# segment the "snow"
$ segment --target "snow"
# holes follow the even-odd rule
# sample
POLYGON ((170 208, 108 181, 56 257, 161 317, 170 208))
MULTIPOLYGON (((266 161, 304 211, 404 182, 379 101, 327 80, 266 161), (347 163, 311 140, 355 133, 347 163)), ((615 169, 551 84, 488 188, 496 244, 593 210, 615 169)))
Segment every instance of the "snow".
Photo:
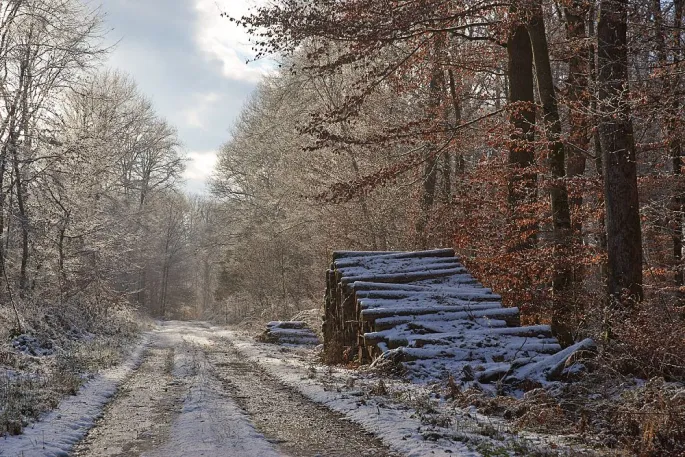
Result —
POLYGON ((173 422, 169 441, 155 451, 145 455, 149 457, 185 457, 189 456, 234 457, 279 457, 283 455, 255 429, 249 419, 225 392, 220 382, 209 374, 209 365, 201 348, 215 344, 208 337, 208 333, 193 326, 175 322, 164 324, 146 335, 126 362, 97 376, 81 388, 77 395, 63 400, 57 408, 31 427, 25 429, 24 434, 0 439, 0 457, 66 457, 75 445, 88 433, 119 386, 141 364, 143 354, 152 341, 175 347, 173 373, 174 381, 189 387, 181 412, 173 422))
MULTIPOLYGON (((34 457, 67 456, 75 444, 86 435, 119 385, 140 365, 144 351, 154 340, 175 347, 172 373, 175 381, 187 388, 182 408, 171 424, 170 440, 145 456, 151 457, 211 456, 272 457, 281 456, 277 448, 255 429, 249 418, 230 397, 219 379, 214 377, 205 354, 207 347, 217 344, 215 337, 228 339, 246 359, 258 364, 278 380, 312 400, 342 414, 382 440, 390 448, 409 457, 434 456, 476 457, 482 454, 470 448, 483 443, 497 447, 504 443, 516 444, 520 438, 513 435, 504 422, 477 414, 474 409, 462 410, 443 399, 435 385, 419 384, 379 376, 368 371, 353 371, 338 367, 323 366, 313 361, 316 349, 296 347, 274 349, 273 345, 253 342, 240 333, 209 326, 202 328, 192 324, 169 323, 148 334, 136 348, 128 361, 118 367, 105 371, 83 386, 77 395, 61 402, 57 409, 26 430, 25 435, 0 439, 0 457, 34 457), (495 441, 485 435, 493 428, 505 431, 495 441)), ((536 443, 557 443, 558 437, 544 439, 531 435, 524 435, 536 443)), ((448 373, 452 368, 443 361, 433 362, 432 370, 441 365, 448 373)), ((507 368, 508 364, 491 363, 492 369, 507 368)), ((548 328, 540 326, 535 330, 545 333, 548 328)), ((554 360, 564 359, 564 353, 554 360)), ((541 360, 539 356, 532 363, 541 360)))
MULTIPOLYGON (((380 438, 388 447, 409 457, 434 456, 444 456, 475 457, 481 455, 477 452, 469 449, 465 444, 438 437, 432 442, 432 427, 424 425, 413 410, 380 402, 363 400, 354 389, 348 391, 329 389, 318 380, 311 378, 311 366, 292 357, 279 358, 273 347, 250 342, 235 332, 228 330, 217 330, 217 334, 222 335, 231 340, 236 347, 243 355, 264 368, 273 376, 310 399, 344 415, 348 419, 380 438)), ((325 367, 319 367, 319 371, 329 370, 325 367)))
POLYGON ((77 395, 64 399, 55 410, 45 415, 41 420, 30 427, 25 429, 22 435, 0 438, 0 457, 58 457, 66 456, 75 444, 83 438, 101 414, 103 408, 116 391, 120 383, 134 370, 138 367, 142 360, 142 355, 150 340, 149 333, 142 340, 134 350, 131 356, 125 363, 101 373, 82 386, 77 395))
POLYGON ((400 271, 388 273, 378 273, 370 272, 366 274, 362 273, 352 276, 344 276, 342 280, 345 283, 353 283, 358 281, 363 282, 371 280, 381 281, 384 280, 392 281, 400 277, 407 279, 421 280, 427 276, 435 277, 455 275, 464 280, 462 282, 473 280, 469 275, 463 274, 467 271, 462 267, 458 268, 442 269, 435 269, 431 270, 425 268, 414 271, 409 271, 405 273, 400 271))
POLYGON ((334 252, 334 257, 337 259, 349 259, 352 261, 356 262, 357 258, 366 257, 373 257, 377 259, 408 258, 423 258, 428 257, 432 258, 439 257, 450 257, 454 255, 454 250, 450 249, 434 249, 436 250, 414 252, 402 251, 338 251, 334 252))
POLYGON ((311 345, 317 345, 321 342, 314 331, 308 327, 306 323, 302 321, 272 321, 267 324, 267 329, 263 335, 266 341, 284 343, 311 345))
POLYGON ((440 286, 436 288, 436 284, 425 284, 417 285, 416 283, 408 284, 383 283, 377 282, 356 281, 353 285, 357 291, 367 291, 366 293, 382 294, 392 298, 399 296, 420 295, 421 293, 429 295, 451 296, 451 294, 456 294, 460 296, 466 293, 473 293, 477 295, 487 295, 494 299, 501 299, 499 295, 493 294, 491 289, 485 287, 480 284, 476 283, 474 278, 474 284, 468 284, 460 283, 456 285, 440 286))
POLYGON ((368 316, 385 312, 407 312, 411 314, 426 313, 431 313, 441 311, 466 311, 497 308, 501 308, 501 304, 498 302, 481 301, 473 302, 467 300, 451 299, 444 296, 442 299, 436 300, 442 305, 427 305, 418 299, 410 300, 394 299, 396 300, 360 298, 358 302, 361 306, 363 314, 368 316))
POLYGON ((393 379, 373 371, 326 366, 315 362, 317 348, 285 347, 275 350, 273 345, 255 342, 242 332, 216 328, 216 334, 230 340, 240 353, 282 382, 312 400, 340 413, 380 439, 390 448, 408 457, 444 456, 469 457, 492 455, 522 456, 535 455, 588 455, 574 441, 574 436, 545 435, 518 430, 504 420, 479 414, 474 407, 463 409, 444 399, 445 385, 409 382, 405 379, 393 379), (380 385, 387 394, 369 394, 380 385))
POLYGON ((424 315, 397 316, 380 318, 375 320, 376 326, 393 326, 413 322, 419 325, 424 322, 443 321, 461 321, 463 320, 470 321, 469 318, 480 317, 514 317, 518 316, 519 312, 518 308, 503 308, 491 308, 487 309, 458 312, 454 312, 436 311, 430 314, 424 315))
POLYGON ((51 341, 41 341, 32 335, 22 334, 13 339, 11 345, 17 350, 25 354, 33 356, 41 357, 53 355, 55 352, 55 348, 51 341))
POLYGON ((283 455, 255 429, 248 418, 233 400, 225 394, 219 382, 209 374, 209 364, 198 346, 208 346, 212 344, 206 337, 197 334, 197 330, 191 327, 185 327, 183 339, 186 344, 178 343, 174 358, 174 378, 188 385, 188 393, 185 399, 181 413, 173 422, 169 441, 153 452, 143 455, 147 457, 185 457, 189 456, 230 457, 278 457, 283 455))
MULTIPOLYGON (((448 263, 441 259, 438 261, 427 263, 418 262, 406 263, 382 264, 387 267, 383 270, 386 274, 397 274, 431 272, 441 272, 444 270, 450 270, 456 273, 465 273, 466 271, 462 265, 458 262, 453 260, 448 263)), ((371 271, 366 265, 362 266, 348 267, 344 270, 347 277, 364 276, 371 271)), ((339 266, 336 262, 338 268, 339 266)))
POLYGON ((534 379, 537 375, 539 382, 544 382, 547 378, 551 378, 559 375, 565 367, 567 360, 575 353, 583 350, 590 351, 594 351, 597 347, 592 339, 585 339, 560 351, 553 355, 523 367, 511 374, 510 377, 515 380, 534 379))

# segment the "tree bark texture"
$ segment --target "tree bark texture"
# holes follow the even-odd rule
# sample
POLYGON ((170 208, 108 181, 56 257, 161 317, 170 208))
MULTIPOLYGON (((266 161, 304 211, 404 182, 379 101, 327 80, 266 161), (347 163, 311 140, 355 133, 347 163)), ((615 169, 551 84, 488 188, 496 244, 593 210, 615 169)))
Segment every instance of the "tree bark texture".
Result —
POLYGON ((637 180, 636 154, 632 122, 628 103, 627 20, 628 0, 601 0, 598 28, 598 101, 600 113, 599 135, 602 147, 608 259, 608 294, 619 302, 626 292, 632 298, 639 301, 643 298, 642 279, 642 245, 637 180))
POLYGON ((571 269, 567 258, 571 227, 571 221, 568 194, 566 186, 565 151, 561 136, 561 125, 551 65, 541 2, 537 1, 533 7, 528 27, 534 59, 539 93, 548 145, 548 160, 552 181, 550 193, 553 229, 553 241, 555 249, 552 284, 554 296, 554 308, 552 314, 553 331, 562 344, 569 345, 573 343, 573 338, 568 324, 570 311, 566 295, 571 285, 571 269))
MULTIPOLYGON (((509 152, 509 163, 512 168, 512 176, 509 182, 508 196, 509 204, 516 217, 517 210, 521 205, 534 201, 537 193, 537 174, 529 169, 535 164, 535 153, 533 144, 535 119, 533 67, 533 55, 528 31, 524 24, 516 24, 510 34, 507 43, 508 62, 509 102, 512 106, 510 121, 515 130, 513 135, 509 152)), ((527 237, 526 241, 516 248, 522 249, 533 246, 536 238, 534 234, 527 237)), ((535 227, 525 226, 521 230, 534 232, 535 227)), ((512 7, 509 14, 516 14, 516 9, 512 7)))
MULTIPOLYGON (((575 0, 565 10, 567 38, 573 50, 573 54, 569 60, 569 73, 567 79, 569 114, 569 141, 566 148, 566 155, 567 167, 566 172, 568 179, 584 175, 586 168, 586 155, 590 149, 591 139, 588 116, 591 111, 589 92, 589 68, 588 55, 589 51, 584 43, 586 39, 585 26, 585 16, 588 10, 583 1, 575 0)), ((581 237, 582 225, 579 218, 573 218, 583 203, 582 194, 569 199, 570 210, 572 217, 572 235, 577 238, 581 237)))
MULTIPOLYGON (((673 256, 675 267, 675 285, 680 286, 685 285, 685 273, 683 269, 683 187, 681 182, 682 178, 682 147, 680 137, 680 132, 682 125, 679 115, 680 108, 681 84, 680 76, 677 71, 673 78, 672 100, 669 107, 669 121, 668 125, 669 153, 672 164, 672 171, 676 179, 676 186, 674 195, 671 202, 673 209, 673 226, 672 230, 673 248, 673 256)), ((683 10, 683 0, 674 0, 674 7, 673 40, 672 47, 674 51, 673 58, 673 67, 678 69, 682 60, 681 49, 682 44, 681 33, 683 10)))
MULTIPOLYGON (((426 145, 425 159, 422 177, 422 192, 420 202, 420 213, 416 225, 418 240, 418 244, 421 249, 426 249, 428 244, 428 236, 426 230, 435 199, 438 174, 438 158, 436 152, 436 146, 432 141, 428 141, 426 145)), ((444 43, 443 39, 440 35, 436 40, 433 59, 435 60, 429 87, 429 93, 428 110, 430 115, 436 116, 442 100, 445 83, 444 71, 440 64, 440 57, 443 53, 444 43)))

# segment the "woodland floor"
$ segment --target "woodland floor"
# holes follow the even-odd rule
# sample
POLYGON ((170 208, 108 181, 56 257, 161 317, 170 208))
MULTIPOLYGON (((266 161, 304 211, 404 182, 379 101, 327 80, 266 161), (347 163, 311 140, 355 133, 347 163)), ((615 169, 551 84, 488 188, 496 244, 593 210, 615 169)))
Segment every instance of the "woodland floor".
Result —
POLYGON ((0 457, 61 456, 147 456, 151 457, 210 456, 254 457, 435 456, 558 456, 630 455, 625 453, 593 450, 576 434, 525 432, 503 419, 484 415, 473 406, 455 401, 445 384, 418 384, 390 372, 350 367, 331 367, 320 363, 317 349, 311 346, 282 346, 257 342, 252 333, 222 328, 199 322, 163 322, 146 334, 125 363, 101 373, 83 386, 75 396, 65 398, 56 409, 25 429, 23 435, 0 438, 0 457))
POLYGON ((64 445, 57 448, 48 442, 55 433, 49 422, 63 418, 61 413, 37 423, 44 428, 37 437, 31 436, 35 428, 27 428, 21 444, 19 436, 0 440, 0 456, 46 456, 50 455, 97 456, 229 456, 233 457, 306 456, 396 456, 381 441, 335 412, 310 400, 284 385, 247 359, 236 350, 227 334, 218 335, 217 329, 201 323, 167 322, 152 332, 144 343, 138 364, 122 382, 86 435, 69 450, 64 445))

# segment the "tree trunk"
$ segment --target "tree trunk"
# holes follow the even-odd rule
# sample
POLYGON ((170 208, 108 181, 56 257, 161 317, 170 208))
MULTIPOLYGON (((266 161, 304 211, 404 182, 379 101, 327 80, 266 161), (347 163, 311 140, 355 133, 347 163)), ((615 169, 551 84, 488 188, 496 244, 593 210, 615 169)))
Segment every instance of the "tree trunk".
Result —
MULTIPOLYGON (((378 238, 373 218, 372 217, 367 203, 367 199, 365 195, 360 195, 360 201, 362 213, 365 220, 365 227, 370 230, 372 250, 378 250, 378 238)), ((354 153, 350 150, 347 150, 348 154, 351 160, 352 167, 355 173, 355 179, 362 179, 362 174, 354 153)), ((342 129, 347 130, 346 124, 342 129)), ((346 130, 344 135, 347 135, 346 130)))
POLYGON ((427 156, 422 174, 422 192, 420 202, 420 214, 416 226, 417 233, 419 242, 418 242, 420 249, 427 249, 428 243, 428 236, 426 232, 431 210, 433 206, 435 198, 435 191, 437 179, 437 159, 434 155, 432 148, 428 148, 425 155, 427 156))
POLYGON ((683 210, 682 161, 681 157, 682 149, 679 135, 681 126, 679 122, 680 98, 682 92, 680 86, 679 65, 682 59, 681 52, 681 33, 683 10, 683 0, 674 0, 673 46, 673 68, 677 69, 673 77, 671 93, 673 97, 668 111, 669 117, 668 125, 669 153, 672 163, 672 172, 675 177, 676 185, 671 204, 673 208, 673 229, 672 234, 675 271, 675 286, 685 286, 685 276, 682 263, 683 257, 683 210))
MULTIPOLYGON (((12 142, 11 135, 10 137, 3 146, 0 155, 0 267, 4 272, 6 261, 7 251, 5 243, 9 240, 9 227, 7 231, 7 238, 3 240, 3 236, 5 231, 5 202, 7 194, 4 189, 4 185, 5 175, 7 171, 8 159, 8 152, 9 146, 12 142)), ((10 136, 14 128, 14 126, 10 122, 10 136)), ((12 117, 15 115, 11 112, 7 115, 12 117)), ((10 283, 5 286, 11 287, 10 283)), ((11 173, 9 177, 11 182, 11 173)))
MULTIPOLYGON (((428 235, 426 231, 431 212, 435 199, 437 178, 438 176, 438 158, 436 155, 436 145, 431 141, 426 143, 425 160, 422 176, 422 192, 420 202, 420 213, 416 225, 418 244, 421 249, 427 249, 428 245, 428 235)), ((445 86, 444 79, 444 72, 441 66, 440 59, 444 46, 443 38, 440 36, 436 39, 434 56, 433 57, 435 61, 429 87, 428 115, 437 116, 443 96, 442 92, 445 86)))
POLYGON ((20 295, 23 296, 23 294, 28 287, 27 267, 29 254, 29 225, 28 216, 26 211, 25 198, 25 187, 24 182, 19 165, 19 158, 16 144, 11 146, 12 151, 13 169, 15 177, 14 180, 21 231, 22 236, 21 243, 22 248, 19 279, 20 295))
MULTIPOLYGON (((462 122, 462 109, 461 100, 458 98, 456 78, 453 69, 448 69, 449 85, 449 90, 452 102, 454 125, 456 129, 462 122)), ((456 177, 463 174, 465 170, 465 163, 463 155, 461 152, 457 152, 454 162, 454 169, 456 177)), ((450 191, 447 195, 451 199, 451 186, 450 191)), ((449 164, 451 167, 451 160, 449 164)))
MULTIPOLYGON (((513 29, 509 36, 507 44, 508 62, 509 102, 512 107, 510 120, 515 130, 512 136, 508 160, 513 172, 508 185, 508 200, 515 219, 531 219, 523 214, 519 214, 521 205, 535 201, 537 192, 537 174, 529 169, 535 164, 535 153, 533 144, 534 136, 535 112, 534 103, 533 58, 530 39, 526 27, 519 23, 513 29)), ((536 240, 535 227, 528 224, 521 223, 519 230, 530 233, 525 242, 520 243, 513 249, 525 249, 533 246, 536 240)), ((517 10, 512 6, 509 13, 515 15, 517 10)))
MULTIPOLYGON (((596 35, 595 28, 595 23, 596 11, 594 5, 590 5, 588 28, 588 33, 592 40, 588 51, 589 75, 591 87, 596 87, 597 83, 596 54, 596 47, 594 43, 596 35)), ((607 250, 605 219, 604 200, 603 192, 598 192, 596 202, 597 206, 600 211, 596 220, 597 228, 597 244, 602 253, 607 250)), ((592 134, 592 143, 594 150, 595 157, 594 159, 595 171, 599 179, 603 181, 602 151, 600 139, 599 131, 596 127, 592 134)), ((597 97, 592 96, 590 102, 590 110, 592 114, 591 121, 592 125, 598 126, 599 124, 597 97)), ((607 268, 605 262, 601 262, 598 267, 598 274, 602 281, 607 275, 607 268)))
POLYGON ((539 93, 542 106, 549 151, 549 165, 553 182, 550 190, 554 245, 554 269, 552 283, 554 298, 554 308, 552 314, 552 330, 563 345, 569 345, 574 342, 569 324, 570 312, 567 295, 571 282, 571 269, 567 259, 571 222, 568 195, 565 180, 565 152, 561 137, 561 125, 555 91, 541 2, 536 2, 532 9, 532 13, 528 28, 534 59, 539 93))
POLYGON ((637 178, 636 156, 632 122, 626 96, 628 88, 627 35, 627 0, 601 0, 598 28, 598 99, 600 115, 599 133, 602 151, 603 165, 608 261, 608 293, 615 301, 622 302, 626 293, 634 300, 643 300, 642 277, 642 249, 637 178))
MULTIPOLYGON (((582 176, 585 172, 586 166, 586 154, 590 150, 591 138, 588 117, 590 112, 588 49, 584 44, 575 50, 577 43, 586 40, 584 16, 588 13, 585 4, 579 0, 574 0, 569 8, 565 8, 567 39, 575 51, 569 61, 569 72, 567 80, 568 96, 568 103, 570 108, 569 121, 570 127, 569 142, 566 149, 567 159, 567 177, 570 178, 582 176)), ((582 194, 569 199, 571 215, 577 214, 583 202, 582 194)), ((579 218, 572 218, 572 236, 578 241, 582 231, 582 223, 579 218)))

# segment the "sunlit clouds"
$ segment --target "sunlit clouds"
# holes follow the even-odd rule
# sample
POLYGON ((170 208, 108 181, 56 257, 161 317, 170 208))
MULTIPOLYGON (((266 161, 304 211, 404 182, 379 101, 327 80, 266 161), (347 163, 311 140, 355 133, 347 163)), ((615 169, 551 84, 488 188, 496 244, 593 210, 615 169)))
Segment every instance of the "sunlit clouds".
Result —
POLYGON ((208 131, 208 120, 215 108, 215 104, 222 100, 221 94, 214 92, 210 92, 203 94, 198 94, 194 102, 187 107, 184 112, 185 121, 188 126, 199 129, 204 131, 208 131))
POLYGON ((248 13, 250 4, 246 1, 224 0, 196 0, 195 7, 198 14, 197 42, 201 50, 211 58, 218 60, 222 66, 222 73, 226 78, 253 82, 257 82, 271 67, 270 63, 266 61, 250 62, 247 66, 246 63, 254 57, 247 34, 234 23, 219 15, 225 12, 234 17, 239 17, 244 14, 248 13))
POLYGON ((252 57, 248 35, 234 23, 221 16, 222 11, 237 17, 247 12, 253 0, 107 0, 103 6, 109 43, 115 45, 109 59, 110 66, 130 74, 139 86, 141 92, 153 102, 156 111, 178 130, 179 138, 187 154, 186 190, 193 193, 204 193, 215 161, 215 152, 230 138, 229 130, 258 81, 274 65, 268 61, 248 62, 252 57))
POLYGON ((184 172, 184 176, 188 190, 192 192, 199 193, 205 190, 205 186, 213 171, 217 161, 217 155, 215 151, 205 151, 203 152, 193 151, 188 153, 186 168, 184 172))

